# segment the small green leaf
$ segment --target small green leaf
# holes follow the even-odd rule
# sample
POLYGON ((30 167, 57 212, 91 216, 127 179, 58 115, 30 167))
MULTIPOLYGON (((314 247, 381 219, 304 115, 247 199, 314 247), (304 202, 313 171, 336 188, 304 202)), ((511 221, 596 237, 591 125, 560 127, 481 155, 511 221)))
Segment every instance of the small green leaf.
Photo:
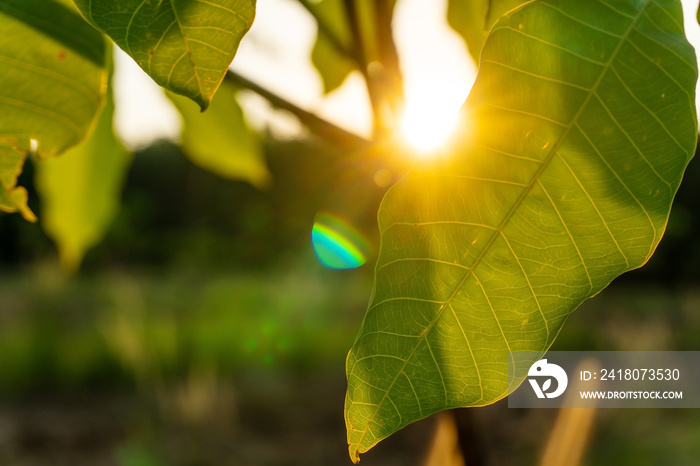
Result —
POLYGON ((61 265, 65 270, 72 271, 77 269, 86 251, 100 241, 119 208, 122 187, 132 157, 115 138, 112 125, 113 115, 113 103, 110 95, 95 130, 89 138, 60 157, 39 161, 35 164, 36 172, 35 183, 42 203, 41 218, 42 227, 58 246, 61 265))
MULTIPOLYGON (((321 19, 343 49, 342 51, 319 29, 312 53, 312 63, 321 76, 325 93, 329 93, 341 86, 344 81, 351 72, 358 69, 358 64, 348 53, 354 53, 352 37, 342 0, 321 0, 317 2, 308 2, 308 8, 312 9, 315 16, 321 19)), ((365 60, 369 63, 377 60, 379 56, 378 41, 374 16, 373 0, 358 0, 357 7, 361 30, 365 60)), ((391 5, 392 12, 395 1, 392 0, 391 5)))
POLYGON ((598 293, 620 274, 643 265, 650 258, 664 232, 673 198, 698 140, 695 109, 696 57, 684 34, 681 6, 679 0, 545 0, 530 2, 497 21, 482 50, 479 74, 465 107, 473 134, 446 162, 418 167, 388 192, 379 211, 381 242, 372 297, 364 322, 347 359, 346 423, 351 460, 403 426, 443 409, 491 404, 511 392, 523 379, 509 385, 508 351, 546 352, 569 315, 582 301, 598 293))
POLYGON ((74 0, 75 4, 90 23, 109 36, 128 54, 159 84, 176 93, 189 97, 199 104, 203 111, 207 108, 235 55, 241 39, 251 26, 255 15, 255 0, 74 0))
POLYGON ((190 102, 183 98, 170 93, 168 96, 179 110, 184 120, 182 143, 183 150, 193 163, 222 177, 247 181, 260 189, 269 186, 271 179, 265 163, 262 147, 257 135, 247 127, 242 111, 236 99, 236 90, 231 86, 221 86, 216 99, 207 112, 202 113, 190 102))
POLYGON ((43 157, 56 155, 82 140, 90 130, 104 102, 107 81, 106 60, 106 46, 102 35, 89 26, 71 6, 54 0, 5 0, 0 3, 0 106, 0 140, 4 146, 26 154, 33 138, 38 144, 38 153, 43 157))
MULTIPOLYGON (((312 51, 311 60, 321 77, 325 93, 329 93, 340 87, 349 74, 357 68, 357 64, 351 58, 340 52, 326 36, 319 29, 312 51)), ((345 23, 345 19, 341 1, 334 0, 323 0, 317 3, 310 3, 309 7, 314 9, 316 15, 321 18, 343 47, 349 51, 351 47, 351 38, 349 30, 345 23)))

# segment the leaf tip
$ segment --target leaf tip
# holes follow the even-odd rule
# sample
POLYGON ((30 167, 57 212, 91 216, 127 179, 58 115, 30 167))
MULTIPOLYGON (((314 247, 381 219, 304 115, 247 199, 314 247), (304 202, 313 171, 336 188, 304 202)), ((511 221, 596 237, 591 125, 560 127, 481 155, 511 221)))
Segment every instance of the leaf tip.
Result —
MULTIPOLYGON (((200 94, 194 95, 187 92, 165 87, 166 93, 171 100, 176 100, 180 97, 184 97, 188 100, 198 105, 200 110, 200 113, 204 113, 209 107, 211 103, 213 96, 209 95, 204 95, 200 94)), ((178 106, 177 102, 174 103, 178 106)))
POLYGON ((0 185, 0 188, 5 188, 5 198, 0 198, 0 211, 10 213, 19 212, 22 217, 27 221, 33 223, 37 223, 37 217, 27 205, 28 197, 27 190, 23 187, 15 187, 8 190, 5 186, 0 185))
POLYGON ((29 207, 25 206, 23 206, 19 211, 23 218, 27 221, 31 223, 35 223, 39 220, 38 219, 34 213, 29 207))
POLYGON ((24 219, 32 223, 37 223, 37 218, 31 209, 27 206, 28 200, 28 195, 27 190, 23 187, 17 187, 11 192, 11 197, 13 201, 17 211, 21 214, 24 219))
POLYGON ((357 445, 350 444, 349 447, 349 455, 351 460, 354 464, 358 464, 360 461, 359 453, 359 449, 357 445))
POLYGON ((193 99, 200 107, 200 112, 202 113, 206 111, 209 107, 211 103, 213 96, 213 94, 209 95, 200 95, 193 99))

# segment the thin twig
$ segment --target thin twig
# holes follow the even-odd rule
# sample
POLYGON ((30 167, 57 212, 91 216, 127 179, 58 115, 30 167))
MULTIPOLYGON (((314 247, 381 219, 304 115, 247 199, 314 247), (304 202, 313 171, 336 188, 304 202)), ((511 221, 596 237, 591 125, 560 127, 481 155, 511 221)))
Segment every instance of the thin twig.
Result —
POLYGON ((365 80, 371 104, 374 120, 375 136, 381 136, 383 132, 383 118, 381 93, 377 87, 375 82, 368 70, 368 63, 364 41, 362 36, 361 25, 357 8, 356 0, 344 0, 345 12, 352 38, 352 47, 356 52, 358 60, 358 66, 365 80))
POLYGON ((392 31, 392 27, 393 7, 389 0, 376 0, 373 2, 375 10, 375 21, 376 35, 378 44, 379 58, 385 76, 382 81, 383 87, 383 98, 387 99, 395 115, 399 113, 403 104, 403 86, 398 54, 396 45, 393 38, 392 31))
POLYGON ((271 92, 237 73, 233 71, 229 70, 224 81, 242 88, 250 90, 261 96, 267 100, 275 107, 283 109, 288 111, 294 115, 306 126, 313 132, 323 137, 336 140, 342 143, 351 143, 361 145, 369 145, 371 142, 357 135, 347 131, 310 112, 303 109, 283 98, 271 92))
POLYGON ((367 60, 364 41, 363 41, 358 11, 356 5, 356 0, 344 0, 345 12, 352 39, 352 47, 355 51, 360 66, 360 70, 365 76, 367 73, 367 60))

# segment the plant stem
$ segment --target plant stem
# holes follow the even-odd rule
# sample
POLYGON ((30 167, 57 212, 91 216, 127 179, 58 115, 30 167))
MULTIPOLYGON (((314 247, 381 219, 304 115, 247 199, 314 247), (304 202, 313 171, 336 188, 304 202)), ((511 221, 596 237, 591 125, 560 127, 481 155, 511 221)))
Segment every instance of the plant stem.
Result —
POLYGON ((345 130, 312 113, 300 108, 296 105, 264 88, 235 72, 230 70, 226 74, 224 82, 243 88, 250 90, 261 96, 270 102, 274 107, 283 109, 288 111, 294 115, 306 126, 313 132, 318 135, 328 139, 332 139, 343 144, 366 145, 371 144, 368 140, 345 130))

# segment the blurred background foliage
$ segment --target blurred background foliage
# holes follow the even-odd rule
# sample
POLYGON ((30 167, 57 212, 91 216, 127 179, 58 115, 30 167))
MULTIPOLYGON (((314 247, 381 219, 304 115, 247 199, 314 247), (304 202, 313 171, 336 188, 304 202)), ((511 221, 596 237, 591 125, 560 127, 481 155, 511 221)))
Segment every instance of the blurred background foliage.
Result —
MULTIPOLYGON (((372 279, 371 265, 344 271, 324 269, 313 254, 309 236, 317 211, 342 213, 377 246, 375 213, 385 188, 376 185, 375 169, 360 169, 337 150, 316 139, 285 141, 268 139, 264 145, 273 184, 263 191, 244 183, 223 180, 191 164, 174 144, 160 141, 136 153, 124 193, 122 208, 105 241, 87 253, 81 270, 72 277, 60 271, 55 248, 40 229, 15 215, 3 215, 0 230, 0 362, 0 464, 17 465, 244 465, 347 464, 342 407, 345 385, 344 360, 364 313, 372 279)), ((693 161, 678 195, 666 236, 648 265, 623 277, 572 315, 553 350, 696 350, 700 330, 699 207, 700 171, 693 161)), ((583 464, 692 465, 700 455, 700 423, 694 410, 600 410, 583 464)), ((484 464, 536 464, 557 413, 546 410, 514 410, 500 402, 490 407, 458 411, 472 424, 484 464)), ((402 431, 362 458, 364 464, 423 464, 436 420, 429 418, 402 431)), ((30 192, 30 205, 36 205, 31 166, 26 167, 22 182, 30 192)))

